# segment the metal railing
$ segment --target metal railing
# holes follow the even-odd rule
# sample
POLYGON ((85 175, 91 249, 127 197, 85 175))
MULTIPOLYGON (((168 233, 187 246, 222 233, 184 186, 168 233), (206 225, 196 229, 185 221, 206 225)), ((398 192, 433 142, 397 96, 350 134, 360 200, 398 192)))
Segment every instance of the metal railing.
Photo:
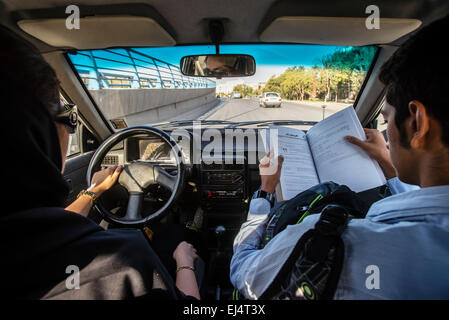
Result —
POLYGON ((185 76, 181 73, 179 67, 148 55, 133 49, 106 49, 102 50, 95 50, 79 51, 75 54, 69 54, 72 63, 78 72, 82 80, 89 89, 120 88, 212 88, 216 86, 215 82, 209 79, 205 78, 185 76))

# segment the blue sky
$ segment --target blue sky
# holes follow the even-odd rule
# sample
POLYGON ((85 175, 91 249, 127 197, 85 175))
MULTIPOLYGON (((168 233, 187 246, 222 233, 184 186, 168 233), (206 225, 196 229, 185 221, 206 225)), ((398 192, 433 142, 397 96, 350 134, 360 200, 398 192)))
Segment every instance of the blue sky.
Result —
MULTIPOLYGON (((324 55, 335 52, 339 47, 333 46, 309 45, 268 44, 257 44, 253 45, 220 45, 220 53, 236 53, 252 55, 255 59, 256 65, 273 66, 312 66, 319 63, 319 59, 324 55)), ((175 65, 179 65, 179 61, 183 56, 197 54, 215 54, 215 46, 210 45, 208 46, 184 46, 174 47, 152 48, 140 48, 136 50, 165 61, 175 65)))

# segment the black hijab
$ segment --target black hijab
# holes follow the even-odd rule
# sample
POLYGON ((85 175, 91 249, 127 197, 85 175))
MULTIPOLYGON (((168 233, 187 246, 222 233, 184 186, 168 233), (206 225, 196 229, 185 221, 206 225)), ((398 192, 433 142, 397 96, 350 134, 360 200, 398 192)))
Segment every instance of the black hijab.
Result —
POLYGON ((1 156, 0 175, 2 187, 2 207, 0 215, 4 216, 14 212, 43 207, 62 207, 68 192, 68 186, 61 174, 62 160, 58 135, 54 119, 59 107, 58 85, 55 73, 33 46, 17 37, 8 30, 2 27, 0 31, 0 41, 2 45, 0 52, 0 109, 1 119, 0 126, 1 156))

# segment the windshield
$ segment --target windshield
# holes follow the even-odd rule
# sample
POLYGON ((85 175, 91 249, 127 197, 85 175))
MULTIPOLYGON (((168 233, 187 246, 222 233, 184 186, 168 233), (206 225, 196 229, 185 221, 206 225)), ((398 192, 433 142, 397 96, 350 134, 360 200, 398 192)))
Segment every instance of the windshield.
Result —
POLYGON ((198 54, 215 54, 215 46, 188 46, 153 48, 114 49, 79 51, 68 55, 80 77, 106 118, 118 129, 117 122, 129 126, 170 122, 179 124, 186 121, 201 120, 216 124, 223 123, 259 123, 277 121, 299 121, 316 122, 352 104, 356 99, 377 50, 376 46, 356 47, 348 47, 313 45, 277 44, 254 44, 252 45, 220 45, 220 53, 230 53, 247 54, 254 57, 256 64, 256 73, 249 77, 216 79, 212 78, 190 77, 182 75, 179 68, 180 59, 184 56, 198 54))

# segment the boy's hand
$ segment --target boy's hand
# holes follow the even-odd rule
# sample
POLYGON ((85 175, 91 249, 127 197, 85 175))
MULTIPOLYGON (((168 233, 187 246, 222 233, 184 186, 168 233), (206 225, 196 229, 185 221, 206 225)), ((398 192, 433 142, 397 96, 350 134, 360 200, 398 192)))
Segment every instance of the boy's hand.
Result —
POLYGON ((367 140, 363 141, 353 136, 347 136, 345 137, 347 141, 361 148, 366 154, 372 158, 377 161, 383 170, 385 175, 389 179, 395 177, 396 173, 390 159, 390 155, 389 151, 388 146, 381 132, 375 129, 370 129, 364 128, 366 139, 367 140))
POLYGON ((265 157, 261 159, 259 166, 259 170, 261 178, 261 190, 273 194, 278 183, 279 183, 282 166, 284 160, 283 156, 278 156, 278 159, 273 159, 273 152, 269 152, 265 157))

